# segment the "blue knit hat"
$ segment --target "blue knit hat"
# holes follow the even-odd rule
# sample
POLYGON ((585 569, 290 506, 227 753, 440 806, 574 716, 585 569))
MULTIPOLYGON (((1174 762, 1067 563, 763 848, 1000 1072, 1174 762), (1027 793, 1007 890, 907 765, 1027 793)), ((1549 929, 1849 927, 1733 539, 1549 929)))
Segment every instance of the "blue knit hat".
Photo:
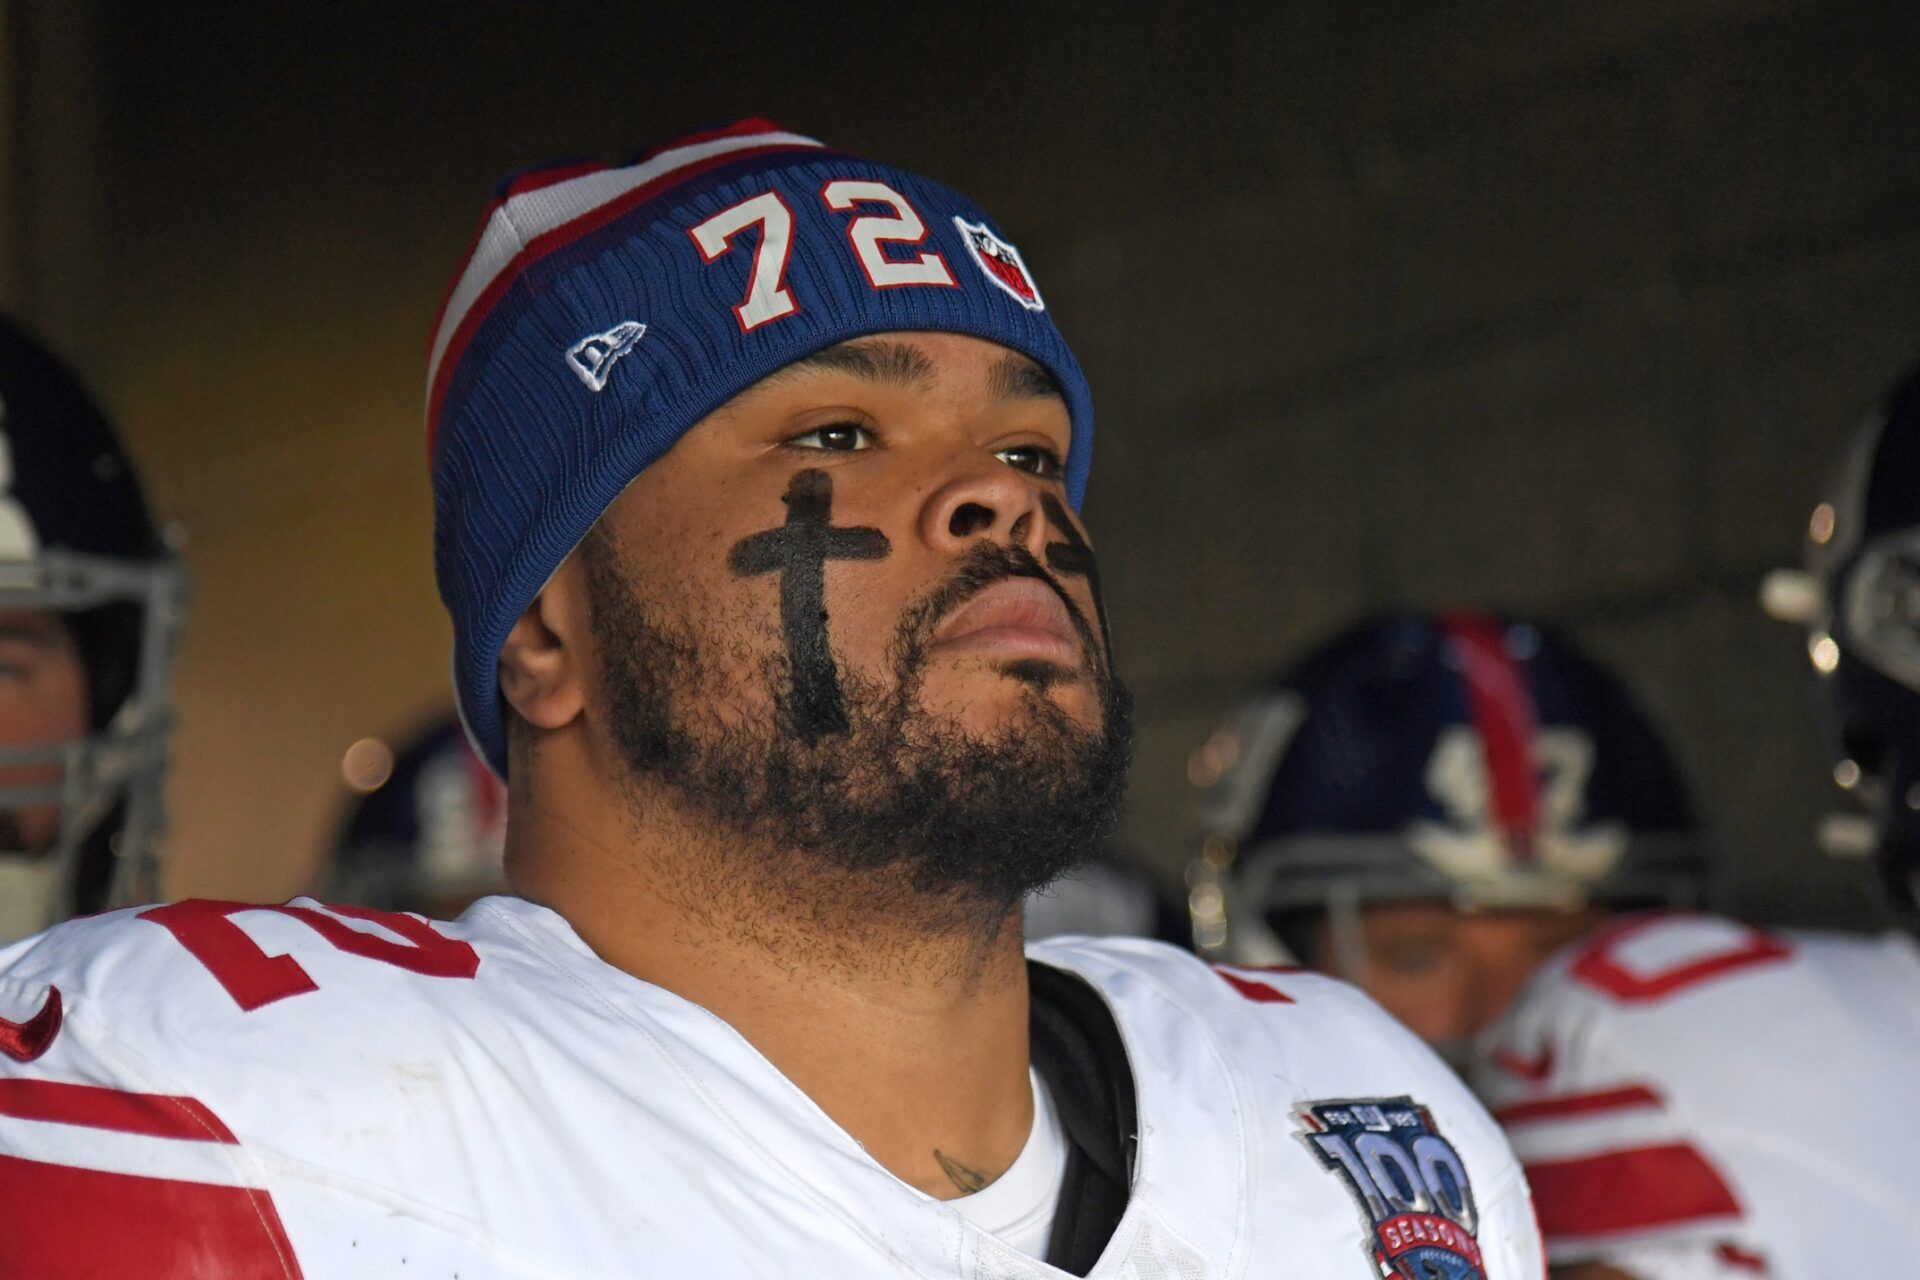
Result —
POLYGON ((444 306, 429 359, 427 423, 435 503, 435 575, 455 629, 454 684, 461 716, 481 756, 504 777, 508 760, 496 664, 512 625, 613 499, 696 422, 749 386, 812 352, 861 335, 914 330, 972 334, 1024 353, 1046 368, 1064 391, 1072 424, 1065 483, 1076 508, 1084 492, 1091 459, 1092 419, 1088 388, 1017 249, 962 195, 929 179, 841 153, 759 119, 678 140, 626 167, 580 166, 521 175, 503 187, 444 306))

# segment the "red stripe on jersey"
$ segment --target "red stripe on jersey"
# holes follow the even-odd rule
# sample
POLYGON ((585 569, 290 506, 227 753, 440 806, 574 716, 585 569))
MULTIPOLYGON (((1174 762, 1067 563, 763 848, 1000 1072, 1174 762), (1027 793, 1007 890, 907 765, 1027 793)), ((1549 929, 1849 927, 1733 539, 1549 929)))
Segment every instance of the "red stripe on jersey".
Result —
POLYGON ((1527 1164, 1524 1171, 1533 1191, 1542 1230, 1547 1238, 1583 1237, 1741 1215, 1740 1205, 1718 1173, 1696 1149, 1683 1143, 1612 1152, 1580 1159, 1527 1164))
POLYGON ((7 1206, 0 1232, 0 1275, 24 1277, 157 1277, 216 1280, 299 1280, 302 1273, 270 1195, 257 1189, 106 1173, 0 1155, 0 1202, 7 1206))
POLYGON ((1773 963, 1793 956, 1793 948, 1786 941, 1760 929, 1747 926, 1743 943, 1651 974, 1629 970, 1614 959, 1617 946, 1639 932, 1686 918, 1675 914, 1657 913, 1628 917, 1606 924, 1589 936, 1582 952, 1567 971, 1575 979, 1626 1003, 1656 1001, 1685 988, 1756 965, 1773 963))
POLYGON ((1514 1104, 1494 1110, 1494 1117, 1503 1127, 1546 1120, 1563 1119, 1639 1107, 1660 1108, 1664 1102, 1658 1094, 1643 1085, 1632 1085, 1609 1090, 1554 1096, 1514 1104))
POLYGON ((1731 1243, 1723 1243, 1716 1246, 1715 1253, 1719 1260, 1730 1267, 1758 1274, 1765 1274, 1768 1267, 1763 1256, 1746 1251, 1731 1243))
POLYGON ((1557 1054, 1555 1046, 1549 1044, 1531 1058, 1523 1057, 1515 1051, 1506 1047, 1497 1048, 1491 1056, 1492 1064, 1510 1074, 1535 1084, 1542 1084, 1551 1077, 1557 1054))
POLYGON ((153 1137, 235 1144, 238 1140, 205 1105, 190 1097, 132 1093, 95 1086, 26 1078, 0 1079, 0 1115, 88 1127, 153 1137))
POLYGON ((1219 966, 1214 966, 1215 972, 1244 998, 1257 1003, 1277 1003, 1288 1004, 1295 1003, 1293 998, 1273 987, 1238 976, 1219 966))
POLYGON ((1465 680, 1469 706, 1483 750, 1488 777, 1490 809, 1496 824, 1512 841, 1517 852, 1530 855, 1539 820, 1539 772, 1535 753, 1536 713, 1532 694, 1521 666, 1507 649, 1500 625, 1484 618, 1465 615, 1450 617, 1443 624, 1465 680))

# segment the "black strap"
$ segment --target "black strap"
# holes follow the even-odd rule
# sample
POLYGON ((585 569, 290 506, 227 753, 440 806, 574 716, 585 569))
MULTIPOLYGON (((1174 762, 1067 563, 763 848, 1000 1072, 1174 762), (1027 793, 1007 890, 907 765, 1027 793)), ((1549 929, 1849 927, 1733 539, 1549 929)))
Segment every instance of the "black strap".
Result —
POLYGON ((1134 1081, 1117 1025, 1103 998, 1083 978, 1029 961, 1031 1058, 1034 1067, 1047 1087, 1067 1137, 1067 1164, 1046 1258, 1051 1265, 1081 1277, 1098 1261, 1127 1205, 1137 1132, 1134 1081))

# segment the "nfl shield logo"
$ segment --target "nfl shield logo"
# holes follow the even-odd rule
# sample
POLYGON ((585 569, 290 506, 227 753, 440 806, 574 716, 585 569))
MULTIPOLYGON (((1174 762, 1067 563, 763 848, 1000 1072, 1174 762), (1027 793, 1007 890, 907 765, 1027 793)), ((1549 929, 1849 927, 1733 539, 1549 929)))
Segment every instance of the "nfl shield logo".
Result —
POLYGON ((1044 303, 1033 280, 1016 248, 996 235, 984 224, 971 223, 957 216, 953 218, 975 263, 989 280, 1030 311, 1044 310, 1044 303))

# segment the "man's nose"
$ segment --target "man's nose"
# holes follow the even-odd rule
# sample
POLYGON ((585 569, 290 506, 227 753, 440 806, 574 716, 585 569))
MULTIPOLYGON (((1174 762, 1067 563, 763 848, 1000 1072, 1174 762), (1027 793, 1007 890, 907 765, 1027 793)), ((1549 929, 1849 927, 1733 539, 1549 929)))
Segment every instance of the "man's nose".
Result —
POLYGON ((985 540, 1007 545, 1020 545, 1043 563, 1047 541, 1047 524, 1036 485, 1009 465, 990 455, 979 455, 958 461, 946 480, 927 497, 921 515, 921 535, 929 546, 951 555, 963 552, 975 542, 985 540))

